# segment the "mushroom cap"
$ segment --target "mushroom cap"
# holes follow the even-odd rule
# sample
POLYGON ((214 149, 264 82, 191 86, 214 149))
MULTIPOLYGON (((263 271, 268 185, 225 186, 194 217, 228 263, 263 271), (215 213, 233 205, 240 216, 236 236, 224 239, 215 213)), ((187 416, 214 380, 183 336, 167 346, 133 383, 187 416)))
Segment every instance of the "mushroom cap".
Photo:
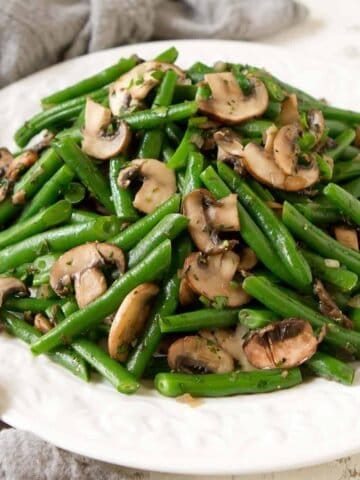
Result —
POLYGON ((154 73, 158 71, 164 72, 170 69, 174 71, 178 76, 180 80, 185 80, 186 74, 179 68, 172 64, 156 61, 148 61, 139 64, 121 76, 109 89, 109 104, 113 115, 119 115, 124 107, 130 106, 132 100, 138 101, 145 98, 152 88, 159 84, 160 80, 154 73))
POLYGON ((228 124, 238 124, 242 122, 261 115, 264 113, 268 105, 269 99, 267 90, 262 81, 253 76, 247 77, 251 80, 253 87, 250 95, 244 95, 234 75, 230 72, 224 72, 222 73, 210 73, 205 75, 204 79, 210 87, 212 94, 210 98, 198 100, 198 106, 200 111, 216 119, 228 124))
POLYGON ((300 117, 298 110, 298 102, 296 94, 291 94, 283 100, 279 117, 279 122, 281 125, 285 125, 297 122, 300 117))
POLYGON ((232 164, 234 169, 239 173, 242 173, 242 158, 243 147, 240 136, 235 132, 228 128, 222 128, 214 133, 213 138, 218 148, 217 155, 217 160, 232 164))
POLYGON ((177 186, 176 183, 176 176, 174 171, 166 166, 163 162, 155 159, 136 159, 131 161, 129 166, 121 170, 118 177, 118 185, 126 189, 130 184, 132 179, 139 176, 142 180, 142 185, 136 194, 134 199, 133 204, 137 209, 145 213, 150 213, 176 193, 177 186))
POLYGON ((191 288, 186 278, 182 278, 180 282, 179 291, 179 301, 182 306, 185 306, 190 305, 196 301, 197 300, 197 296, 191 288))
POLYGON ((272 155, 254 143, 248 143, 244 149, 243 164, 245 169, 256 179, 261 183, 280 189, 288 191, 298 191, 309 187, 316 183, 319 179, 319 169, 316 162, 312 162, 308 167, 298 167, 296 175, 286 175, 276 164, 272 155))
POLYGON ((234 363, 232 358, 229 354, 212 342, 196 335, 181 338, 172 343, 168 351, 168 364, 171 369, 178 372, 195 373, 227 373, 234 370, 234 363))
POLYGON ((254 331, 244 343, 244 351, 250 363, 257 368, 261 369, 276 368, 291 368, 300 365, 314 355, 317 349, 318 341, 309 322, 299 318, 288 318, 270 325, 258 331, 254 331))
POLYGON ((121 249, 109 243, 103 243, 92 242, 72 248, 59 257, 52 267, 50 273, 50 284, 53 290, 60 296, 67 295, 69 286, 73 280, 88 269, 99 268, 107 263, 114 264, 121 274, 125 271, 126 264, 124 255, 121 249))
POLYGON ((13 157, 11 153, 7 149, 3 148, 0 151, 0 176, 1 180, 0 193, 0 202, 4 200, 9 190, 12 185, 17 179, 20 174, 26 169, 32 166, 38 159, 38 153, 33 150, 26 150, 16 157, 13 157))
POLYGON ((106 108, 87 97, 85 113, 85 127, 83 131, 82 150, 89 155, 101 160, 105 160, 113 157, 126 150, 131 140, 131 131, 128 125, 125 121, 120 121, 115 131, 110 134, 106 134, 106 129, 109 125, 111 121, 111 113, 110 109, 106 108))
POLYGON ((300 131, 298 124, 290 124, 282 127, 276 134, 273 141, 273 154, 274 160, 278 167, 287 175, 295 175, 296 173, 297 160, 298 150, 297 141, 300 131))
POLYGON ((218 201, 207 189, 196 189, 186 195, 183 201, 183 213, 188 217, 189 221, 188 230, 196 246, 204 253, 212 254, 229 248, 229 242, 220 240, 217 233, 221 231, 239 231, 240 227, 237 205, 237 194, 231 194, 218 201))
POLYGON ((102 272, 97 268, 89 268, 76 275, 74 284, 75 292, 75 298, 80 309, 84 307, 105 293, 107 289, 106 279, 102 272))
POLYGON ((28 290, 26 286, 23 282, 18 279, 14 277, 0 277, 0 308, 8 295, 15 294, 28 295, 28 290))
POLYGON ((44 334, 51 330, 53 327, 52 323, 50 321, 45 315, 41 313, 37 313, 34 318, 34 327, 44 334))
POLYGON ((139 285, 126 296, 116 313, 111 326, 108 338, 108 348, 110 356, 115 359, 121 361, 125 361, 132 343, 136 339, 143 329, 150 311, 150 304, 153 299, 159 292, 159 287, 151 283, 145 283, 139 285))
POLYGON ((249 271, 253 269, 256 265, 258 261, 258 259, 254 251, 249 247, 243 247, 241 251, 240 256, 240 260, 238 264, 238 271, 249 271))
POLYGON ((207 298, 212 301, 216 301, 219 297, 224 298, 227 307, 236 307, 247 303, 250 299, 249 295, 243 290, 241 284, 234 281, 234 277, 237 271, 239 260, 239 256, 230 250, 213 255, 206 256, 199 252, 192 253, 186 258, 183 269, 184 275, 191 289, 199 295, 207 298))
POLYGON ((346 247, 359 251, 359 246, 358 233, 355 228, 343 225, 338 226, 334 227, 334 232, 336 240, 340 243, 346 247))

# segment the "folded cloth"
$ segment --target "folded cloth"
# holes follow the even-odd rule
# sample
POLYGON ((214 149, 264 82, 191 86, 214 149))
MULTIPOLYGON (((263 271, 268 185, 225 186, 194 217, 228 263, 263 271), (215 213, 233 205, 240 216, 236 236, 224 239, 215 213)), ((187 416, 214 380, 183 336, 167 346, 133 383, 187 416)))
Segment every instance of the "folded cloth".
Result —
POLYGON ((305 7, 291 0, 123 0, 12 0, 0 2, 0 87, 40 69, 65 59, 91 52, 124 44, 145 41, 150 39, 191 38, 256 39, 283 29, 297 23, 305 17, 307 12, 305 7))
MULTIPOLYGON (((42 68, 62 60, 86 53, 123 44, 155 39, 178 38, 192 38, 255 39, 270 34, 297 23, 306 16, 306 8, 291 0, 88 0, 12 0, 0 2, 0 87, 42 68)), ((83 480, 131 480, 145 480, 149 478, 148 473, 134 472, 66 452, 41 440, 28 432, 11 429, 3 429, 0 423, 0 480, 83 480)))

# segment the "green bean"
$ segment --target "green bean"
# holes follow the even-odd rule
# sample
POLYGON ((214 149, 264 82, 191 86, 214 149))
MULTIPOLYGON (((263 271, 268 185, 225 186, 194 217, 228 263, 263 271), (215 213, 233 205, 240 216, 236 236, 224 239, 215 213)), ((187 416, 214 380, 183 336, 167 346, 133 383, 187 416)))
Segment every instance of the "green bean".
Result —
POLYGON ((314 108, 322 111, 326 120, 338 120, 353 125, 360 124, 360 113, 355 111, 347 110, 326 105, 321 102, 316 101, 314 102, 308 102, 300 103, 299 106, 300 110, 307 111, 314 108))
POLYGON ((360 226, 360 201, 352 195, 338 185, 333 183, 329 183, 323 191, 323 193, 337 209, 347 217, 353 221, 356 225, 360 226))
POLYGON ((89 241, 102 241, 107 240, 113 236, 115 232, 119 230, 120 226, 118 220, 114 217, 106 217, 104 216, 93 222, 78 224, 62 227, 44 232, 30 237, 17 243, 4 248, 1 253, 0 274, 25 263, 34 261, 36 257, 49 251, 65 251, 73 247, 89 241))
POLYGON ((201 187, 202 183, 201 182, 200 175, 203 170, 204 166, 204 158, 202 154, 198 152, 190 152, 188 159, 185 175, 183 195, 186 195, 192 191, 201 187))
POLYGON ((169 122, 184 120, 190 117, 196 113, 198 108, 197 106, 197 102, 193 101, 188 101, 182 103, 171 105, 167 107, 159 107, 152 109, 139 111, 123 115, 122 117, 130 126, 133 130, 145 129, 145 130, 164 125, 169 122))
POLYGON ((271 311, 261 308, 244 308, 239 311, 238 319, 241 324, 249 328, 250 330, 263 328, 272 323, 280 320, 278 315, 271 311))
POLYGON ((162 151, 162 158, 165 163, 167 163, 173 155, 175 151, 170 144, 168 139, 166 137, 164 140, 162 151))
POLYGON ((354 329, 356 331, 360 331, 360 308, 350 308, 348 312, 347 313, 348 317, 352 320, 354 329))
POLYGON ((298 282, 301 287, 305 287, 311 284, 312 278, 311 271, 309 266, 299 250, 293 238, 288 230, 280 220, 268 206, 262 202, 260 198, 256 195, 241 177, 240 177, 224 163, 218 162, 218 168, 219 174, 238 195, 240 201, 250 212, 261 229, 268 238, 270 243, 279 256, 292 277, 298 282))
POLYGON ((94 212, 91 212, 83 210, 73 210, 73 212, 71 218, 71 223, 84 223, 95 220, 101 217, 100 216, 100 215, 94 212))
POLYGON ((351 145, 344 149, 341 155, 341 160, 350 160, 354 158, 355 157, 360 155, 360 149, 351 145))
POLYGON ((195 99, 197 91, 197 85, 177 84, 175 87, 174 92, 173 103, 177 103, 187 101, 185 100, 191 101, 195 99))
POLYGON ((354 178, 360 176, 360 154, 351 160, 344 161, 340 161, 336 162, 334 166, 334 170, 332 179, 334 183, 340 183, 346 180, 349 180, 354 178))
POLYGON ((170 214, 166 216, 145 236, 130 250, 128 258, 128 266, 131 268, 138 264, 142 260, 155 248, 167 239, 172 240, 176 238, 188 225, 188 218, 182 215, 176 213, 174 214, 170 214))
POLYGON ((139 284, 158 280, 168 268, 171 260, 171 244, 169 240, 166 240, 149 254, 146 258, 133 268, 117 279, 106 292, 106 293, 80 310, 75 312, 33 344, 31 348, 34 354, 39 354, 48 351, 61 344, 70 342, 73 337, 75 337, 101 322, 105 317, 113 313, 121 303, 127 294, 139 284))
MULTIPOLYGON (((14 137, 16 142, 20 147, 24 147, 34 136, 42 131, 42 130, 50 128, 55 125, 61 123, 74 119, 77 117, 85 105, 87 96, 79 97, 60 104, 39 113, 23 124, 15 133, 14 137)), ((107 89, 102 89, 94 92, 89 95, 93 100, 100 101, 108 94, 107 89)))
POLYGON ((113 202, 117 217, 122 221, 127 222, 133 222, 137 220, 139 216, 136 210, 133 205, 133 201, 132 196, 130 190, 120 187, 117 182, 118 177, 120 170, 125 164, 125 158, 122 156, 111 159, 109 163, 109 175, 111 192, 112 202, 113 202))
POLYGON ((341 185, 342 188, 352 195, 357 198, 360 198, 360 178, 356 178, 356 179, 350 181, 346 183, 341 185))
POLYGON ((265 133, 267 129, 273 125, 273 122, 266 120, 251 120, 239 125, 234 127, 234 130, 247 137, 252 138, 262 137, 265 133))
POLYGON ((283 222, 296 237, 301 240, 310 248, 324 257, 332 256, 331 258, 336 259, 350 270, 359 275, 360 275, 360 253, 353 250, 342 245, 320 229, 312 224, 299 212, 291 205, 287 202, 285 202, 283 208, 283 215, 282 213, 283 222))
POLYGON ((155 210, 151 213, 145 216, 119 233, 116 237, 110 239, 109 241, 123 250, 127 251, 134 247, 143 237, 149 233, 151 229, 155 227, 166 215, 179 212, 180 206, 180 196, 176 194, 162 204, 155 210))
POLYGON ((128 71, 136 65, 136 59, 134 58, 121 59, 115 64, 110 66, 98 73, 66 88, 43 98, 40 102, 45 106, 59 104, 69 100, 92 92, 114 81, 120 76, 128 71))
POLYGON ((125 394, 131 394, 136 392, 140 386, 134 376, 126 370, 126 368, 116 361, 111 358, 98 346, 94 343, 84 338, 82 339, 78 339, 72 343, 72 348, 102 376, 110 382, 116 389, 118 391, 125 394))
MULTIPOLYGON (((240 234, 243 239, 253 250, 261 262, 275 275, 291 285, 297 286, 297 283, 291 276, 280 260, 280 259, 261 230, 253 220, 242 205, 238 201, 238 211, 240 223, 240 234)), ((202 172, 200 177, 205 186, 219 199, 229 195, 231 191, 211 166, 202 172)))
POLYGON ((271 201, 275 201, 275 199, 273 195, 270 191, 270 190, 265 187, 258 182, 254 179, 250 177, 247 181, 250 187, 255 193, 259 198, 265 202, 271 201))
POLYGON ((78 144, 80 144, 81 140, 83 139, 82 130, 81 130, 84 125, 84 121, 83 124, 79 126, 74 124, 74 126, 64 129, 56 134, 56 139, 60 140, 66 137, 70 137, 71 138, 78 144))
MULTIPOLYGON (((69 347, 60 347, 50 352, 47 353, 47 356, 56 363, 62 366, 78 377, 85 381, 89 381, 89 374, 87 366, 83 359, 69 347)), ((26 343, 30 344, 41 338, 41 333, 35 328, 23 320, 10 313, 5 311, 1 311, 0 316, 1 320, 5 323, 6 328, 12 335, 17 337, 26 343)))
POLYGON ((264 116, 267 120, 268 119, 275 121, 277 120, 281 112, 281 105, 283 105, 279 102, 269 101, 268 106, 264 114, 264 116))
POLYGON ((188 236, 186 235, 177 240, 174 246, 172 264, 169 272, 164 282, 163 287, 158 295, 145 330, 140 340, 128 359, 127 366, 128 370, 138 378, 142 376, 159 344, 162 337, 159 324, 159 319, 163 316, 171 315, 175 311, 178 304, 178 299, 180 280, 178 273, 178 269, 182 268, 185 259, 191 251, 192 245, 188 236))
POLYGON ((188 127, 184 135, 173 156, 167 164, 171 168, 177 170, 186 167, 188 157, 190 153, 197 150, 195 145, 192 140, 200 134, 198 129, 195 127, 188 127))
POLYGON ((75 171, 82 182, 94 197, 111 213, 115 213, 114 205, 111 200, 111 192, 107 181, 95 164, 77 145, 71 138, 65 138, 57 143, 54 143, 54 147, 56 151, 69 167, 75 171))
POLYGON ((70 182, 64 193, 64 198, 72 204, 76 204, 81 203, 84 199, 86 194, 85 189, 85 188, 81 183, 77 182, 70 182))
POLYGON ((322 352, 317 351, 306 363, 306 366, 316 375, 325 378, 329 380, 333 380, 350 386, 353 382, 354 375, 354 371, 353 367, 339 360, 334 357, 322 352))
POLYGON ((33 298, 35 297, 22 298, 8 297, 4 303, 3 307, 7 310, 15 311, 20 312, 29 311, 34 313, 38 313, 43 312, 48 308, 54 305, 61 305, 64 301, 61 299, 59 299, 33 298))
POLYGON ((294 206, 311 222, 317 224, 323 224, 327 225, 332 224, 338 222, 342 220, 342 216, 337 209, 330 205, 325 205, 314 202, 309 202, 307 203, 295 203, 294 206))
POLYGON ((176 373, 160 373, 155 376, 155 387, 163 396, 175 397, 187 393, 194 397, 214 397, 244 394, 257 394, 270 392, 292 387, 301 383, 302 379, 301 373, 298 368, 287 370, 268 370, 245 372, 240 371, 222 374, 206 374, 200 375, 176 373))
POLYGON ((175 63, 178 57, 178 51, 175 47, 171 47, 166 50, 162 52, 156 57, 155 58, 156 61, 168 63, 175 63))
POLYGON ((65 317, 67 317, 79 309, 77 303, 75 299, 70 299, 72 300, 69 300, 61 306, 62 311, 65 317))
POLYGON ((259 78, 264 84, 268 92, 270 100, 277 102, 281 102, 285 99, 286 95, 285 91, 283 89, 273 76, 264 71, 258 70, 255 74, 257 78, 259 78))
POLYGON ((167 357, 164 355, 160 356, 155 356, 151 357, 146 367, 142 376, 145 379, 154 379, 155 376, 159 373, 170 372, 170 368, 167 361, 167 357))
MULTIPOLYGON (((337 287, 343 291, 350 291, 356 287, 358 280, 358 275, 348 270, 343 267, 331 267, 327 265, 326 259, 309 251, 303 249, 302 252, 304 256, 307 260, 312 270, 315 277, 320 279, 337 287)), ((331 257, 331 250, 329 254, 331 257)))
POLYGON ((168 70, 165 74, 160 85, 156 96, 153 102, 152 106, 155 107, 167 106, 171 104, 173 99, 174 91, 177 79, 176 73, 172 70, 168 70))
POLYGON ((71 204, 65 200, 63 200, 39 212, 27 220, 20 223, 15 224, 4 231, 0 232, 0 249, 1 249, 21 241, 30 236, 37 234, 62 223, 66 223, 71 217, 72 211, 71 204))
POLYGON ((66 188, 73 179, 75 175, 74 171, 70 169, 67 165, 63 165, 43 186, 24 209, 20 217, 20 221, 32 218, 34 214, 38 213, 42 208, 50 206, 63 194, 66 188))
POLYGON ((326 335, 324 340, 330 344, 344 349, 351 353, 355 353, 360 356, 360 333, 342 327, 337 324, 331 319, 321 314, 299 301, 293 298, 278 287, 263 277, 259 277, 254 275, 245 279, 243 283, 244 290, 265 306, 279 315, 283 318, 298 317, 309 321, 314 328, 319 329, 326 325, 326 335))
POLYGON ((137 158, 149 158, 158 159, 161 153, 164 136, 164 131, 160 128, 152 128, 154 129, 147 130, 144 134, 138 153, 137 158))
POLYGON ((184 135, 184 133, 182 129, 177 124, 173 123, 169 122, 171 123, 166 124, 165 128, 165 132, 170 141, 177 146, 181 141, 184 135))
POLYGON ((340 157, 342 153, 347 147, 351 145, 355 138, 355 131, 352 129, 347 129, 342 132, 335 138, 336 146, 335 148, 327 150, 325 153, 329 156, 335 160, 336 160, 340 157))
POLYGON ((326 127, 328 131, 328 135, 331 137, 335 137, 340 134, 349 127, 348 126, 348 125, 342 121, 336 120, 327 119, 325 123, 326 127))
POLYGON ((214 72, 213 68, 208 66, 201 62, 196 62, 186 71, 187 75, 192 81, 192 83, 197 83, 203 80, 205 74, 214 72))
POLYGON ((235 64, 233 64, 231 70, 232 73, 240 87, 244 95, 249 95, 252 89, 252 84, 251 82, 245 74, 240 70, 240 66, 235 64))
POLYGON ((210 308, 173 315, 161 317, 159 321, 160 329, 162 333, 193 332, 202 329, 224 328, 227 327, 234 326, 237 322, 239 311, 238 309, 221 310, 210 308))

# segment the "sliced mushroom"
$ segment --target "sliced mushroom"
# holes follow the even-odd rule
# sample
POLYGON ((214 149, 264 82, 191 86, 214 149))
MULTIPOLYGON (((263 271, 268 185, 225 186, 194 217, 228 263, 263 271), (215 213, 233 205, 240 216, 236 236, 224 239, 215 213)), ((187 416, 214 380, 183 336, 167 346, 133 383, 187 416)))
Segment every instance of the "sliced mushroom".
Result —
POLYGON ((182 278, 180 282, 179 291, 179 301, 182 306, 185 306, 193 304, 197 299, 197 296, 191 288, 186 278, 182 278))
POLYGON ((119 361, 126 361, 130 348, 133 343, 142 331, 144 327, 150 311, 150 306, 152 301, 159 291, 159 286, 149 283, 140 284, 126 296, 116 313, 110 329, 108 340, 108 349, 111 357, 119 361))
POLYGON ((316 142, 319 142, 322 138, 324 134, 326 127, 325 120, 323 114, 320 110, 310 109, 307 115, 307 117, 310 131, 313 133, 316 139, 316 142))
POLYGON ((166 166, 163 162, 155 159, 136 159, 131 161, 129 166, 121 170, 118 177, 118 185, 124 188, 128 188, 133 179, 138 178, 142 179, 142 186, 137 192, 134 199, 133 204, 137 209, 145 213, 150 213, 176 193, 176 177, 174 171, 166 166))
POLYGON ((36 162, 38 158, 38 154, 33 150, 27 150, 22 153, 16 157, 13 157, 11 153, 5 148, 0 148, 0 177, 1 181, 0 194, 0 203, 4 200, 9 190, 13 184, 17 179, 22 172, 30 167, 36 162))
POLYGON ((44 334, 51 330, 53 327, 52 323, 50 321, 46 316, 41 313, 37 313, 34 318, 34 327, 44 334))
POLYGON ((101 160, 105 160, 113 157, 126 150, 131 140, 131 132, 129 127, 126 122, 122 121, 118 122, 116 130, 111 133, 106 133, 111 121, 111 113, 110 109, 106 108, 87 97, 85 115, 85 127, 83 131, 82 150, 89 155, 101 160))
POLYGON ((272 324, 258 331, 254 331, 244 343, 244 351, 247 358, 253 366, 260 369, 279 368, 291 368, 300 365, 313 356, 317 349, 318 341, 309 322, 305 320, 297 318, 290 318, 272 324))
POLYGON ((241 137, 232 130, 227 128, 223 128, 214 133, 213 137, 216 144, 218 148, 217 160, 229 163, 233 166, 234 170, 241 174, 243 172, 242 161, 241 156, 244 148, 241 142, 241 137))
POLYGON ((114 264, 119 273, 125 272, 125 258, 122 250, 112 244, 92 242, 72 248, 61 256, 54 264, 50 272, 50 284, 53 290, 60 296, 66 296, 69 292, 70 285, 74 280, 75 294, 79 307, 83 307, 104 293, 107 289, 106 280, 100 268, 106 264, 114 264))
POLYGON ((18 279, 14 277, 0 277, 0 307, 1 307, 8 295, 14 294, 18 294, 23 296, 28 294, 28 290, 26 286, 23 282, 18 279))
POLYGON ((209 85, 212 94, 210 98, 206 99, 202 98, 198 100, 198 106, 200 111, 210 116, 227 124, 238 124, 246 120, 262 115, 267 108, 269 99, 267 90, 262 81, 252 75, 248 77, 252 84, 252 89, 250 95, 244 95, 234 75, 230 72, 214 73, 206 74, 204 78, 205 82, 209 85))
POLYGON ((360 148, 360 127, 359 125, 355 127, 355 129, 356 135, 353 143, 356 148, 360 148))
POLYGON ((273 141, 273 154, 274 160, 278 167, 287 175, 292 175, 296 174, 297 166, 297 157, 300 152, 297 142, 300 132, 300 127, 296 124, 290 124, 282 127, 277 133, 273 141))
POLYGON ((148 61, 139 64, 123 75, 109 88, 109 102, 112 113, 117 116, 122 112, 133 105, 137 105, 139 101, 144 99, 147 95, 160 81, 159 77, 155 72, 164 72, 170 69, 173 70, 181 81, 185 81, 185 73, 175 65, 163 62, 153 61, 148 61))
POLYGON ((336 226, 334 229, 335 237, 338 242, 347 247, 358 251, 359 247, 358 234, 355 228, 344 226, 336 226))
POLYGON ((241 306, 250 300, 249 295, 242 289, 242 285, 234 278, 236 273, 239 262, 239 256, 231 251, 227 251, 213 255, 206 256, 199 252, 193 253, 188 256, 185 261, 183 270, 183 274, 191 289, 199 295, 216 302, 220 299, 226 306, 231 307, 241 306))
POLYGON ((234 370, 234 363, 232 358, 229 354, 212 342, 197 335, 193 335, 178 339, 170 346, 168 353, 168 363, 170 368, 176 372, 197 373, 227 373, 234 370))
POLYGON ((298 103, 296 94, 290 94, 282 103, 279 118, 279 122, 281 125, 285 125, 297 122, 300 117, 298 110, 298 103))
POLYGON ((273 155, 257 145, 253 143, 248 143, 244 149, 243 164, 248 173, 258 180, 261 183, 280 189, 288 191, 297 191, 306 189, 316 183, 319 179, 319 169, 316 162, 312 160, 309 166, 297 166, 296 174, 292 175, 286 175, 283 170, 276 165, 273 155))
POLYGON ((274 148, 274 141, 277 134, 279 130, 278 129, 273 123, 269 128, 266 129, 265 133, 264 144, 264 148, 265 152, 272 153, 274 148))
POLYGON ((318 296, 319 300, 319 310, 326 316, 330 318, 339 323, 346 328, 353 329, 353 324, 352 320, 345 315, 337 305, 329 293, 325 288, 322 282, 317 279, 314 283, 314 293, 318 296))
POLYGON ((231 248, 233 241, 222 241, 218 236, 218 232, 222 232, 239 231, 240 227, 237 206, 237 194, 231 194, 221 200, 217 200, 207 189, 197 189, 187 194, 183 201, 183 213, 188 217, 189 221, 188 229, 193 240, 197 247, 204 253, 214 253, 231 248))
POLYGON ((241 251, 240 256, 240 260, 237 267, 238 271, 243 272, 248 272, 253 269, 256 265, 258 261, 257 257, 255 253, 252 249, 248 247, 244 247, 241 251))

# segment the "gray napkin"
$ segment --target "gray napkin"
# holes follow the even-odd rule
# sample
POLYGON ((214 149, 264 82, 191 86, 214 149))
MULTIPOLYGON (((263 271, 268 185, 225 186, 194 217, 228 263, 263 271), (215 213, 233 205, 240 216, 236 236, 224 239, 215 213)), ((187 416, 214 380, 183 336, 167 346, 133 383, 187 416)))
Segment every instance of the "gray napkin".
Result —
POLYGON ((124 44, 145 41, 151 39, 188 38, 257 39, 281 30, 298 22, 306 16, 306 8, 292 0, 107 0, 0 0, 0 88, 13 81, 59 61, 87 53, 124 44))
MULTIPOLYGON (((145 0, 0 0, 0 87, 42 68, 62 60, 86 53, 119 45, 155 39, 178 38, 193 38, 256 39, 296 24, 306 16, 306 8, 291 0, 145 0)), ((29 433, 12 429, 0 429, 0 480, 74 480, 112 480, 149 479, 149 474, 126 470, 72 454, 50 445, 29 433)))

